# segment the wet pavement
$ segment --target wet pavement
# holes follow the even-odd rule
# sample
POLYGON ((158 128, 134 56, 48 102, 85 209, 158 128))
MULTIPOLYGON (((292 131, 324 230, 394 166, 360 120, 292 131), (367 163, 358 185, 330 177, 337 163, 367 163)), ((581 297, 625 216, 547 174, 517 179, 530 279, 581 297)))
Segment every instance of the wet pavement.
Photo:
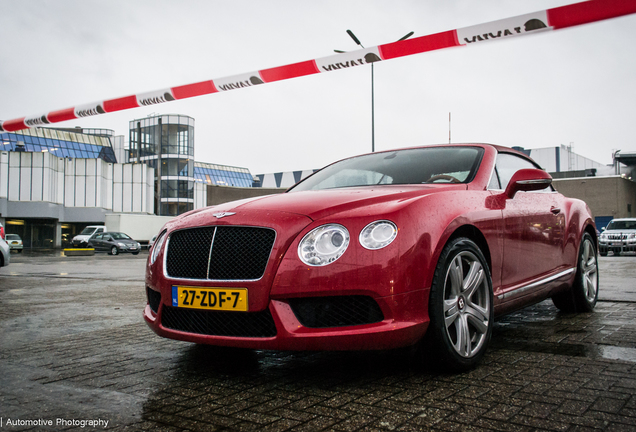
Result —
POLYGON ((181 430, 339 431, 486 430, 509 431, 636 431, 636 256, 600 257, 601 298, 593 314, 560 314, 549 300, 500 319, 495 324, 492 343, 482 363, 469 373, 446 375, 419 363, 409 350, 378 352, 320 353, 252 351, 212 348, 159 338, 147 328, 140 313, 145 305, 143 274, 147 254, 66 258, 60 253, 12 255, 11 265, 0 270, 0 430, 82 430, 176 431, 181 430))

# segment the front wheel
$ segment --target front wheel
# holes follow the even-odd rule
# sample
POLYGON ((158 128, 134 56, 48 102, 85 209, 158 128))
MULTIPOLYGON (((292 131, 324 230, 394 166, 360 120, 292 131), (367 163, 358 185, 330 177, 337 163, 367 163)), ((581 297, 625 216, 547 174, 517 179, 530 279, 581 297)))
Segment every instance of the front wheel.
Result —
POLYGON ((112 246, 110 253, 112 255, 117 255, 118 253, 119 252, 117 247, 116 246, 112 246))
POLYGON ((436 268, 430 293, 429 308, 430 323, 424 341, 424 355, 436 362, 442 367, 455 371, 462 371, 474 367, 483 356, 491 337, 494 318, 492 283, 489 268, 482 252, 474 242, 467 238, 456 238, 444 247, 436 268))
POLYGON ((582 239, 579 252, 575 279, 569 290, 558 294, 552 297, 553 302, 557 308, 564 312, 591 312, 595 307, 598 297, 598 292, 599 280, 597 251, 596 246, 590 234, 586 232, 582 239))

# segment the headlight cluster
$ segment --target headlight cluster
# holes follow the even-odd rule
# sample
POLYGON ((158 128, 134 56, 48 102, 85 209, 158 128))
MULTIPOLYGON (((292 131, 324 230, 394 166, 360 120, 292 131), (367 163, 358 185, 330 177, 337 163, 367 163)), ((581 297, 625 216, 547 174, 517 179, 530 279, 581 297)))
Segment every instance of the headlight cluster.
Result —
POLYGON ((366 249, 375 250, 383 248, 389 245, 397 236, 397 226, 392 222, 384 220, 374 222, 368 225, 361 231, 359 239, 362 246, 366 248, 366 249))
POLYGON ((346 228, 337 224, 328 224, 317 228, 308 233, 301 241, 298 248, 298 254, 300 258, 305 264, 313 266, 323 266, 333 262, 342 256, 348 247, 349 241, 349 234, 346 228))
MULTIPOLYGON (((302 262, 311 266, 325 266, 335 261, 344 254, 349 244, 350 238, 348 230, 344 226, 337 224, 327 224, 314 229, 304 236, 299 244, 298 251, 298 255, 302 262)), ((383 248, 389 245, 397 236, 397 227, 393 222, 383 220, 370 223, 361 232, 359 238, 360 244, 365 248, 371 250, 375 250, 383 248)))
POLYGON ((158 237, 153 245, 150 260, 150 264, 154 264, 158 255, 162 248, 166 237, 166 231, 164 231, 158 237))

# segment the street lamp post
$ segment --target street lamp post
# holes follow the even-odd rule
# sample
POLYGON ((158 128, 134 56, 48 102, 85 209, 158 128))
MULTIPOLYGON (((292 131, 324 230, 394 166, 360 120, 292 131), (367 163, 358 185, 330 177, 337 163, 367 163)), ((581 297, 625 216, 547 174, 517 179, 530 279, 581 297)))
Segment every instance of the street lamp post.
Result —
MULTIPOLYGON (((375 126, 374 99, 374 62, 371 63, 371 103, 372 125, 372 152, 376 151, 375 150, 375 126)), ((359 40, 351 30, 346 30, 347 33, 352 39, 355 43, 364 49, 364 47, 359 40)), ((410 32, 398 40, 398 42, 407 39, 412 36, 415 32, 410 32)), ((344 53, 344 51, 338 50, 334 50, 335 52, 340 53, 344 53)))

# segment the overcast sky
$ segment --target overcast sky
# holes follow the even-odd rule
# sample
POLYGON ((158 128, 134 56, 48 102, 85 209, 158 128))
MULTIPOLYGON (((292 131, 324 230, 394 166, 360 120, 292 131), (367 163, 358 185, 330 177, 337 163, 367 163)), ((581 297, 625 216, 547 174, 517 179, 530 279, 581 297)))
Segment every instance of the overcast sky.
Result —
MULTIPOLYGON (((73 106, 328 56, 335 50, 357 50, 345 30, 351 29, 366 47, 392 42, 413 30, 416 37, 570 4, 576 1, 432 0, 213 0, 39 1, 0 0, 0 119, 9 120, 73 106)), ((568 29, 409 56, 375 64, 375 120, 376 150, 449 142, 449 111, 453 142, 481 142, 537 148, 572 144, 575 152, 604 164, 611 163, 612 150, 636 150, 636 14, 568 29)), ((209 95, 56 124, 61 127, 108 128, 128 137, 128 121, 154 114, 180 113, 195 118, 195 160, 246 167, 254 174, 318 168, 340 158, 371 151, 371 70, 368 66, 310 76, 229 92, 209 95)))

